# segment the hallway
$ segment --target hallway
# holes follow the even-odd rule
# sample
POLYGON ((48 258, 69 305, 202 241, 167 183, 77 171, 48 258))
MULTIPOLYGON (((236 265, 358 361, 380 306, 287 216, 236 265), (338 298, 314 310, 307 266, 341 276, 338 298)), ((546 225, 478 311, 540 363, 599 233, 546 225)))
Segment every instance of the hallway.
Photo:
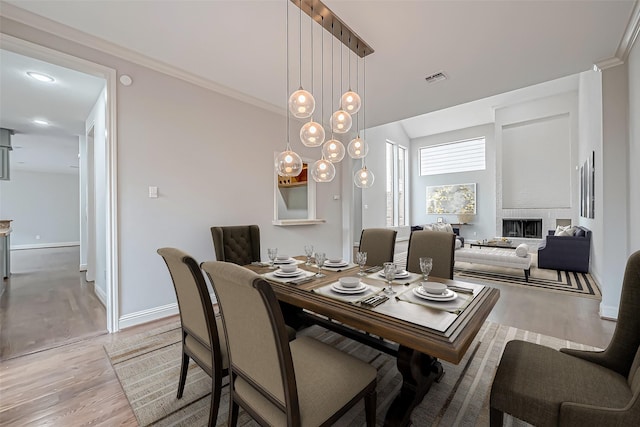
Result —
POLYGON ((67 344, 106 333, 106 310, 93 292, 93 283, 86 282, 83 272, 78 272, 79 260, 79 246, 66 247, 16 250, 11 251, 11 277, 6 280, 6 289, 0 300, 0 360, 5 360, 67 344))

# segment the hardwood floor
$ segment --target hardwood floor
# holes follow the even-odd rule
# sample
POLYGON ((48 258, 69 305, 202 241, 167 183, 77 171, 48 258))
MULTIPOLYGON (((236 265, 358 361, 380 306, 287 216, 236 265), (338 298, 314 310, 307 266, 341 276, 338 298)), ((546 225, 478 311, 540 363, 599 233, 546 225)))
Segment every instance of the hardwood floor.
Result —
MULTIPOLYGON (((105 321, 100 321, 96 309, 82 304, 93 292, 86 283, 75 281, 75 285, 65 289, 66 275, 61 272, 61 259, 71 259, 76 271, 78 263, 70 254, 62 255, 53 250, 51 254, 42 257, 38 268, 42 283, 34 285, 18 299, 15 283, 23 272, 11 277, 11 293, 3 295, 0 304, 2 351, 11 356, 0 362, 0 426, 46 425, 55 426, 137 426, 136 420, 103 348, 103 345, 176 320, 176 316, 125 330, 115 334, 103 333, 105 321), (72 335, 84 333, 90 335, 79 341, 72 335), (67 302, 54 302, 56 292, 67 302), (14 301, 20 301, 22 305, 20 311, 13 306, 14 301), (54 330, 59 331, 58 340, 52 339, 54 330), (42 314, 45 306, 52 308, 50 313, 42 314), (82 320, 82 311, 91 319, 82 320), (91 326, 74 324, 87 321, 91 326), (54 327, 57 321, 66 326, 54 327), (5 332, 9 337, 5 347, 5 332)), ((501 297, 491 314, 489 320, 557 337, 601 347, 608 345, 616 323, 598 318, 598 300, 512 286, 500 285, 501 297)), ((21 263, 17 258, 12 258, 18 263, 12 267, 16 272, 21 263)))

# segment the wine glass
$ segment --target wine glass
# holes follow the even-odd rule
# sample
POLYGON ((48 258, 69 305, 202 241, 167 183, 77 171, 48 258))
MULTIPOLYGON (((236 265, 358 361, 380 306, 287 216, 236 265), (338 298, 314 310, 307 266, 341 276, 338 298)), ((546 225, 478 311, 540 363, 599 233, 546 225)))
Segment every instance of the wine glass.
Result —
POLYGON ((268 257, 270 261, 270 269, 274 269, 276 268, 274 264, 275 260, 277 256, 277 252, 278 252, 277 248, 268 248, 268 257))
POLYGON ((384 268, 384 276, 387 281, 387 286, 383 290, 386 294, 391 295, 395 293, 392 288, 392 282, 395 278, 396 270, 395 264, 391 262, 386 262, 383 264, 384 268))
POLYGON ((366 265, 367 257, 367 252, 363 252, 359 251, 356 254, 356 263, 360 266, 360 270, 358 274, 359 276, 363 276, 367 274, 364 271, 364 266, 366 265))
POLYGON ((428 257, 420 257, 419 259, 420 269, 423 275, 423 281, 428 281, 428 277, 432 269, 432 258, 428 257))
POLYGON ((318 273, 314 276, 317 277, 325 277, 325 275, 321 273, 321 269, 326 259, 326 254, 322 252, 316 252, 315 255, 315 260, 318 267, 318 273))
POLYGON ((311 259, 313 255, 314 248, 313 245, 305 245, 304 249, 305 253, 307 259, 305 265, 309 266, 310 264, 311 266, 311 259))

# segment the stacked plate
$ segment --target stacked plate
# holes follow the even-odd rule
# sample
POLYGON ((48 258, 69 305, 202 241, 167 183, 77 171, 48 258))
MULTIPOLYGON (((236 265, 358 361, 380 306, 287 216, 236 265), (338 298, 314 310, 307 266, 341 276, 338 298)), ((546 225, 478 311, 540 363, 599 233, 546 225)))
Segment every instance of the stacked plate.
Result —
POLYGON ((304 273, 304 270, 298 268, 291 272, 286 272, 280 269, 278 269, 273 272, 274 276, 284 278, 289 278, 296 277, 304 273))
POLYGON ((457 298, 457 294, 450 289, 446 289, 443 293, 438 294, 426 292, 421 286, 418 286, 413 289, 413 293, 417 296, 421 298, 433 301, 441 301, 439 302, 451 301, 457 298))
MULTIPOLYGON (((397 279, 408 278, 410 273, 409 272, 405 270, 400 270, 402 271, 396 271, 395 275, 395 279, 397 279)), ((380 276, 384 278, 385 277, 384 270, 381 270, 379 273, 380 276)))
POLYGON ((276 259, 274 262, 275 265, 292 264, 296 262, 297 261, 293 258, 287 258, 283 259, 276 259))
POLYGON ((361 282, 355 287, 347 288, 343 286, 338 282, 331 284, 331 289, 336 292, 338 293, 347 294, 356 294, 361 293, 367 290, 368 289, 367 285, 361 282))
POLYGON ((329 260, 325 261, 324 266, 332 268, 337 268, 344 267, 348 266, 348 262, 344 261, 345 260, 332 259, 334 260, 329 260))

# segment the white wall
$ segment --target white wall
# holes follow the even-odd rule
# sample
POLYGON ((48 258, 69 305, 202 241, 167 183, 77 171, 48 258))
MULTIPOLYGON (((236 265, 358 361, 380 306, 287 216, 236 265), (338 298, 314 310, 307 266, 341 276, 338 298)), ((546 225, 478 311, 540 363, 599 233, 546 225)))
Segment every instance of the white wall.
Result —
POLYGON ((0 181, 0 196, 2 200, 0 207, 0 217, 4 219, 12 219, 11 249, 79 244, 79 196, 78 192, 79 178, 77 173, 56 173, 34 172, 19 170, 12 170, 10 181, 0 181))
POLYGON ((640 210, 640 167, 640 129, 640 101, 640 42, 637 40, 628 58, 629 94, 629 154, 628 158, 629 172, 629 193, 628 197, 629 203, 629 254, 640 249, 640 221, 638 221, 638 214, 640 210))
POLYGON ((438 217, 442 217, 447 223, 459 223, 457 215, 426 214, 426 187, 436 185, 476 183, 476 213, 471 225, 464 225, 460 227, 460 234, 467 239, 474 239, 493 238, 495 234, 495 208, 496 154, 493 124, 487 124, 429 136, 413 139, 411 143, 411 179, 412 183, 410 197, 412 204, 411 216, 413 225, 420 225, 436 222, 438 217), (419 176, 420 171, 419 148, 427 146, 469 139, 485 137, 486 170, 427 176, 419 176))

